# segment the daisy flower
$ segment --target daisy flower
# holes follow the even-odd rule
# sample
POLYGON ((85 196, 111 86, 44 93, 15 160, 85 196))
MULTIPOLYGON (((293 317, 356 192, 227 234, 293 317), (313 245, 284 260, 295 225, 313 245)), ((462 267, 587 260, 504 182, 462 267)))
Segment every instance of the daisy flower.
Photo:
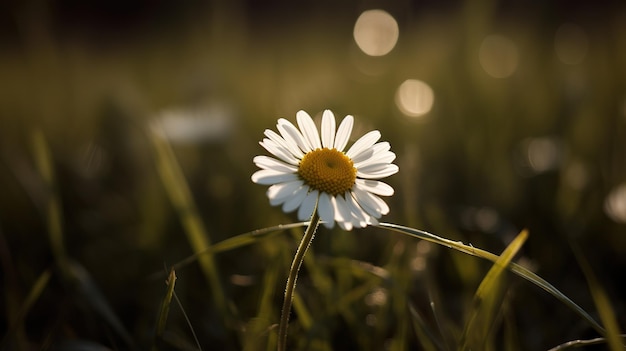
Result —
POLYGON ((325 110, 322 117, 321 130, 321 137, 311 117, 304 111, 299 111, 296 116, 299 129, 286 119, 280 118, 277 123, 278 133, 268 129, 264 133, 266 137, 259 144, 275 157, 256 156, 253 161, 260 169, 251 176, 253 182, 264 185, 270 185, 266 193, 272 206, 282 205, 283 212, 291 212, 296 210, 299 221, 309 219, 317 205, 318 214, 326 227, 332 228, 336 221, 344 230, 350 230, 354 227, 364 227, 370 224, 377 224, 380 217, 389 212, 389 206, 378 196, 391 196, 394 192, 393 188, 379 179, 398 173, 399 167, 391 162, 396 158, 388 142, 378 142, 381 136, 378 130, 371 131, 360 138, 345 152, 352 130, 354 119, 351 115, 346 116, 337 129, 334 114, 329 110, 325 110))

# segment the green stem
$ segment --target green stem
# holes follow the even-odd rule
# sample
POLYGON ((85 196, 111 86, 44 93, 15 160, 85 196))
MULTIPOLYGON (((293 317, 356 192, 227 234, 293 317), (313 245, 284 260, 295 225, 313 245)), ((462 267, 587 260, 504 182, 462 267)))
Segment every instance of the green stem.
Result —
POLYGON ((299 271, 305 255, 313 239, 315 232, 320 221, 316 206, 312 215, 311 220, 299 245, 291 265, 285 291, 280 320, 278 336, 278 351, 286 351, 287 332, 294 292, 299 271))

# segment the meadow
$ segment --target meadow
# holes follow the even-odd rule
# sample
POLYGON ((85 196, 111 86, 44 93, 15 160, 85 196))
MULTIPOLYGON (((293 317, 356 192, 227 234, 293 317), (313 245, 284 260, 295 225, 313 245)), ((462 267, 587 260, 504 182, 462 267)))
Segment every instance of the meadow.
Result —
POLYGON ((194 1, 183 4, 164 1, 26 2, 0 4, 0 232, 0 350, 275 350, 285 284, 294 254, 308 223, 269 204, 266 186, 252 183, 255 156, 268 154, 259 144, 266 129, 275 130, 279 117, 295 123, 297 111, 306 110, 320 126, 322 111, 330 108, 338 119, 353 114, 355 122, 350 144, 370 130, 379 130, 397 157, 398 173, 384 180, 396 191, 385 199, 391 210, 378 224, 350 230, 320 226, 304 259, 294 296, 287 342, 289 350, 624 350, 626 314, 626 6, 617 2, 378 2, 194 1), (383 19, 355 25, 367 10, 383 9, 383 19))

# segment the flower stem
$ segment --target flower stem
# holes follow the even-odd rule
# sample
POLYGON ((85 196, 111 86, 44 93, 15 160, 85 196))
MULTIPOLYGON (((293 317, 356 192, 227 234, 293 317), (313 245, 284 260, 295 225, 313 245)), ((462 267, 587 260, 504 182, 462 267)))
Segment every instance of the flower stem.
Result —
POLYGON ((287 332, 293 297, 294 292, 299 271, 305 255, 313 239, 316 230, 320 222, 320 218, 317 212, 317 205, 313 212, 310 222, 298 247, 291 265, 287 281, 281 313, 278 335, 278 351, 286 351, 287 332))

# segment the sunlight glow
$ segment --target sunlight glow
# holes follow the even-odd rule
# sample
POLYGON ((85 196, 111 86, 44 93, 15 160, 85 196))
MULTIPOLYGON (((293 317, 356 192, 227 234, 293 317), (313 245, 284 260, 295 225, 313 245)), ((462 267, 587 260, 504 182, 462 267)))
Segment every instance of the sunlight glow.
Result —
POLYGON ((605 200, 604 207, 605 212, 610 218, 616 222, 626 223, 626 183, 619 186, 611 190, 611 191, 605 200))
POLYGON ((588 51, 588 40, 586 32, 580 26, 570 23, 565 23, 558 28, 555 37, 555 51, 557 56, 563 63, 573 65, 578 64, 583 62, 588 51))
POLYGON ((482 67, 487 74, 495 78, 505 78, 510 76, 517 70, 519 58, 518 49, 514 42, 507 38, 501 35, 490 35, 485 38, 482 43, 479 50, 479 60, 482 67))
POLYGON ((397 90, 395 98, 396 105, 405 115, 413 117, 418 117, 430 112, 434 103, 434 93, 431 87, 422 81, 413 79, 408 79, 401 84, 397 90))
POLYGON ((353 33, 355 41, 360 49, 366 54, 372 56, 383 56, 389 53, 395 46, 397 42, 399 34, 399 29, 396 20, 388 13, 382 10, 365 10, 358 18, 355 24, 353 33))

